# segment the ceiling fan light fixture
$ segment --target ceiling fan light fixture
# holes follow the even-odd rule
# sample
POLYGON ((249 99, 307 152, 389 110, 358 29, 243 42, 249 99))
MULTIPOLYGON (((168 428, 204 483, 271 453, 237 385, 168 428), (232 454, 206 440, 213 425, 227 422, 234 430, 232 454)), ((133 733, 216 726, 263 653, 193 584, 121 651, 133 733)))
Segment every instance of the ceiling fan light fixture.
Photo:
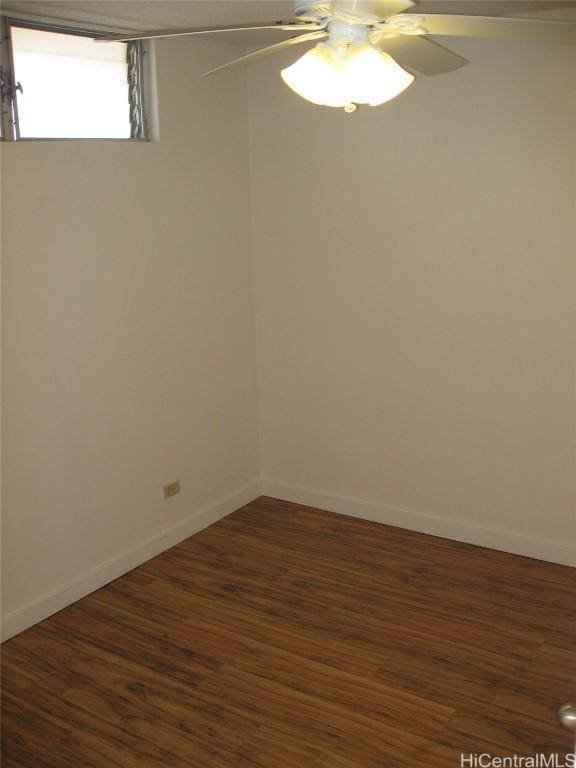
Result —
POLYGON ((339 56, 336 50, 324 43, 319 43, 312 49, 299 58, 295 63, 281 71, 281 76, 284 82, 296 93, 303 98, 317 105, 336 107, 343 107, 349 102, 343 86, 345 78, 346 61, 339 56))
POLYGON ((394 98, 401 93, 414 81, 414 77, 396 63, 392 57, 366 42, 359 42, 348 46, 335 48, 329 43, 320 43, 301 57, 291 66, 281 71, 281 77, 290 88, 303 98, 318 105, 346 108, 354 104, 380 105, 394 98))
POLYGON ((415 77, 405 70, 389 55, 368 44, 360 44, 352 48, 347 68, 347 78, 351 96, 350 101, 359 104, 368 104, 372 106, 377 106, 389 101, 397 96, 413 83, 415 77))

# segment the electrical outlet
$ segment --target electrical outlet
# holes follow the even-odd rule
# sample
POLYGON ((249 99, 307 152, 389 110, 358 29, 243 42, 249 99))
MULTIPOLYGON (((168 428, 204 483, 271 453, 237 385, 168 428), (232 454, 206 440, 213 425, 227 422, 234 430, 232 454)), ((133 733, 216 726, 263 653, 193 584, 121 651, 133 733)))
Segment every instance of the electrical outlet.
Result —
POLYGON ((167 499, 181 492, 180 485, 179 481, 175 481, 163 486, 164 498, 167 499))

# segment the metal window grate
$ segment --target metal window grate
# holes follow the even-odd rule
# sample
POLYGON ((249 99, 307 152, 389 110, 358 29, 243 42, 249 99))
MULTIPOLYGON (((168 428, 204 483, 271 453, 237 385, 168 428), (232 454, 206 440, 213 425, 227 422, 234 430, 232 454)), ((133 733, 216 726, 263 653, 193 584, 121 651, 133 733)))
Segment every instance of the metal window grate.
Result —
POLYGON ((148 138, 148 128, 146 118, 146 114, 143 101, 144 86, 143 77, 143 47, 141 41, 131 41, 127 43, 128 85, 128 92, 130 115, 131 139, 144 139, 148 138))

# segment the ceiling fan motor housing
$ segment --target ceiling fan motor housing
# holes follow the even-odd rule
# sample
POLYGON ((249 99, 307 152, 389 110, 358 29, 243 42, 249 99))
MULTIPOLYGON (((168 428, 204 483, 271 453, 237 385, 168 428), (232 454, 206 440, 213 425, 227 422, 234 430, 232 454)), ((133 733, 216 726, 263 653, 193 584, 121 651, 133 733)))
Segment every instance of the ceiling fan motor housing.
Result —
POLYGON ((330 9, 331 3, 320 0, 295 0, 293 7, 293 11, 295 16, 304 21, 322 21, 330 16, 330 9))
POLYGON ((352 23, 374 24, 383 21, 393 15, 413 7, 415 3, 411 0, 335 0, 331 3, 324 0, 294 0, 293 11, 295 16, 305 21, 313 21, 317 22, 326 20, 330 18, 335 18, 352 23))

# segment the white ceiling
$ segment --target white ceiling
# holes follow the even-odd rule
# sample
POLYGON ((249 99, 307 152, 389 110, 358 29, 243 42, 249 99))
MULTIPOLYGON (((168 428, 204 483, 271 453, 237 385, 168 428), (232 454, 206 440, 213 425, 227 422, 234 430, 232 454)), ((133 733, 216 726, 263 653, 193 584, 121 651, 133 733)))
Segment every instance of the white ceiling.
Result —
MULTIPOLYGON (((165 29, 219 24, 284 20, 292 18, 292 0, 3 0, 2 13, 44 20, 67 21, 108 30, 123 31, 165 29)), ((468 13, 479 15, 514 15, 539 16, 543 14, 550 18, 576 20, 576 0, 420 0, 414 10, 431 12, 468 13)), ((273 31, 228 33, 218 37, 227 42, 232 42, 244 47, 273 41, 286 37, 285 33, 273 31)))

